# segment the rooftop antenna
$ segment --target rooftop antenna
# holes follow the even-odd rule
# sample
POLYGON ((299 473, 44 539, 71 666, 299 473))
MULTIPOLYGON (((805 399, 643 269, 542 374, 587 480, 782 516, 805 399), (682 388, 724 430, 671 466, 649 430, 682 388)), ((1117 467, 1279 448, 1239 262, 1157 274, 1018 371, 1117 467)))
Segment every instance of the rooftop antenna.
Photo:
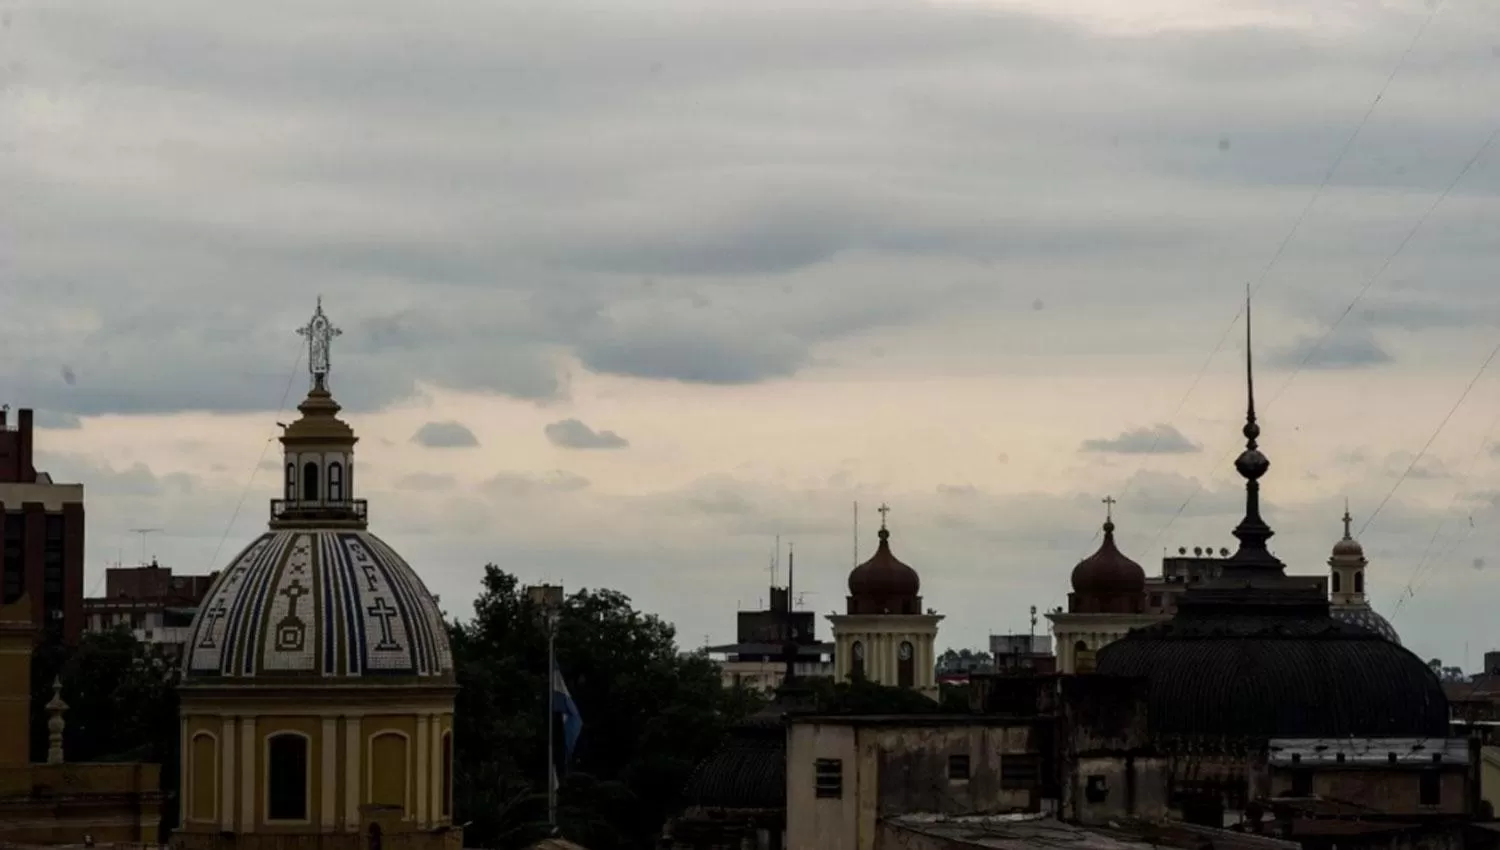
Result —
POLYGON ((160 528, 134 528, 129 531, 141 535, 141 559, 140 564, 143 566, 147 564, 146 556, 147 548, 147 535, 154 533, 158 533, 164 530, 160 528))
POLYGON ((788 542, 788 581, 786 589, 788 610, 791 611, 794 604, 793 588, 794 586, 794 558, 793 543, 788 542))
POLYGON ((779 571, 780 541, 780 536, 778 533, 775 537, 771 568, 771 586, 775 587, 778 579, 779 571))

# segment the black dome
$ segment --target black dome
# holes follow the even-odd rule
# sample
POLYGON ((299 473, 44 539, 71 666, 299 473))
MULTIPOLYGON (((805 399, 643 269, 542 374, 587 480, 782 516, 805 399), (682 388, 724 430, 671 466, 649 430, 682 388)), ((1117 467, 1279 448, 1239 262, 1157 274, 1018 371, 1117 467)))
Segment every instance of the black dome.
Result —
POLYGON ((1448 701, 1435 674, 1416 655, 1370 631, 1334 620, 1326 616, 1239 616, 1220 608, 1214 617, 1179 616, 1172 621, 1137 630, 1099 650, 1096 671, 1101 674, 1143 677, 1148 680, 1148 712, 1154 733, 1180 737, 1248 737, 1447 736, 1449 719, 1448 701))

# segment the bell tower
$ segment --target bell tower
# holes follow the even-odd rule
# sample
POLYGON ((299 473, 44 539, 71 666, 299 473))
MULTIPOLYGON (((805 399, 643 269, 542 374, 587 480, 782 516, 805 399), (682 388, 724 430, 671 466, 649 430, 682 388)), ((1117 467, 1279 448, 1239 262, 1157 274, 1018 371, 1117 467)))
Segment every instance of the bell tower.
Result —
POLYGON ((1328 562, 1330 569, 1330 600, 1334 606, 1366 606, 1365 572, 1368 562, 1360 543, 1352 537, 1352 519, 1347 506, 1342 519, 1344 530, 1343 538, 1336 543, 1328 562))
POLYGON ((367 516, 366 500, 354 498, 353 448, 358 439, 350 426, 338 417, 341 408, 333 398, 328 387, 331 341, 343 332, 331 323, 323 310, 320 296, 312 319, 296 332, 307 339, 311 387, 299 406, 300 418, 285 427, 280 440, 284 448, 282 498, 271 501, 271 528, 287 528, 313 523, 324 527, 334 524, 365 528, 367 516))

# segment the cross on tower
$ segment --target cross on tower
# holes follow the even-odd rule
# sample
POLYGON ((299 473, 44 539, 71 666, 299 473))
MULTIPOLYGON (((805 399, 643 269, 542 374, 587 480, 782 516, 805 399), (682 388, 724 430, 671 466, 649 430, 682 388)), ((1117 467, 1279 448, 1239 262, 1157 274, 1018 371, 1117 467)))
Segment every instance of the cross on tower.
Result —
POLYGON ((1112 496, 1108 495, 1101 502, 1106 505, 1107 521, 1112 521, 1112 506, 1118 502, 1112 496))
POLYGON ((332 339, 342 334, 342 330, 334 326, 323 311, 320 295, 318 296, 316 310, 308 324, 298 329, 297 333, 308 340, 308 367, 315 384, 321 383, 330 372, 330 361, 329 350, 332 339))
POLYGON ((887 504, 883 503, 877 510, 882 515, 881 526, 882 530, 886 529, 886 515, 890 512, 891 508, 887 504))
POLYGON ((394 640, 391 627, 392 622, 400 613, 398 609, 390 606, 384 597, 377 597, 374 603, 367 608, 367 614, 379 620, 380 640, 374 649, 379 650, 401 650, 402 646, 394 640))

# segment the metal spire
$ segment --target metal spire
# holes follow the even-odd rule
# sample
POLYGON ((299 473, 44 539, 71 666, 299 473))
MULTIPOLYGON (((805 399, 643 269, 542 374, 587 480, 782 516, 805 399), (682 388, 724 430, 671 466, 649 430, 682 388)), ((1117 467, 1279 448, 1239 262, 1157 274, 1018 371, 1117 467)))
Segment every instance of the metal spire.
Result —
POLYGON ((1255 412, 1253 370, 1253 337, 1250 293, 1247 285, 1246 304, 1246 363, 1247 417, 1242 432, 1246 439, 1246 448, 1235 461, 1235 466, 1240 475, 1246 479, 1246 515, 1232 533, 1240 540, 1240 547, 1231 560, 1235 566, 1282 572, 1285 566, 1268 551, 1267 543, 1274 533, 1260 515, 1259 481, 1270 468, 1270 462, 1257 446, 1260 431, 1255 412))

